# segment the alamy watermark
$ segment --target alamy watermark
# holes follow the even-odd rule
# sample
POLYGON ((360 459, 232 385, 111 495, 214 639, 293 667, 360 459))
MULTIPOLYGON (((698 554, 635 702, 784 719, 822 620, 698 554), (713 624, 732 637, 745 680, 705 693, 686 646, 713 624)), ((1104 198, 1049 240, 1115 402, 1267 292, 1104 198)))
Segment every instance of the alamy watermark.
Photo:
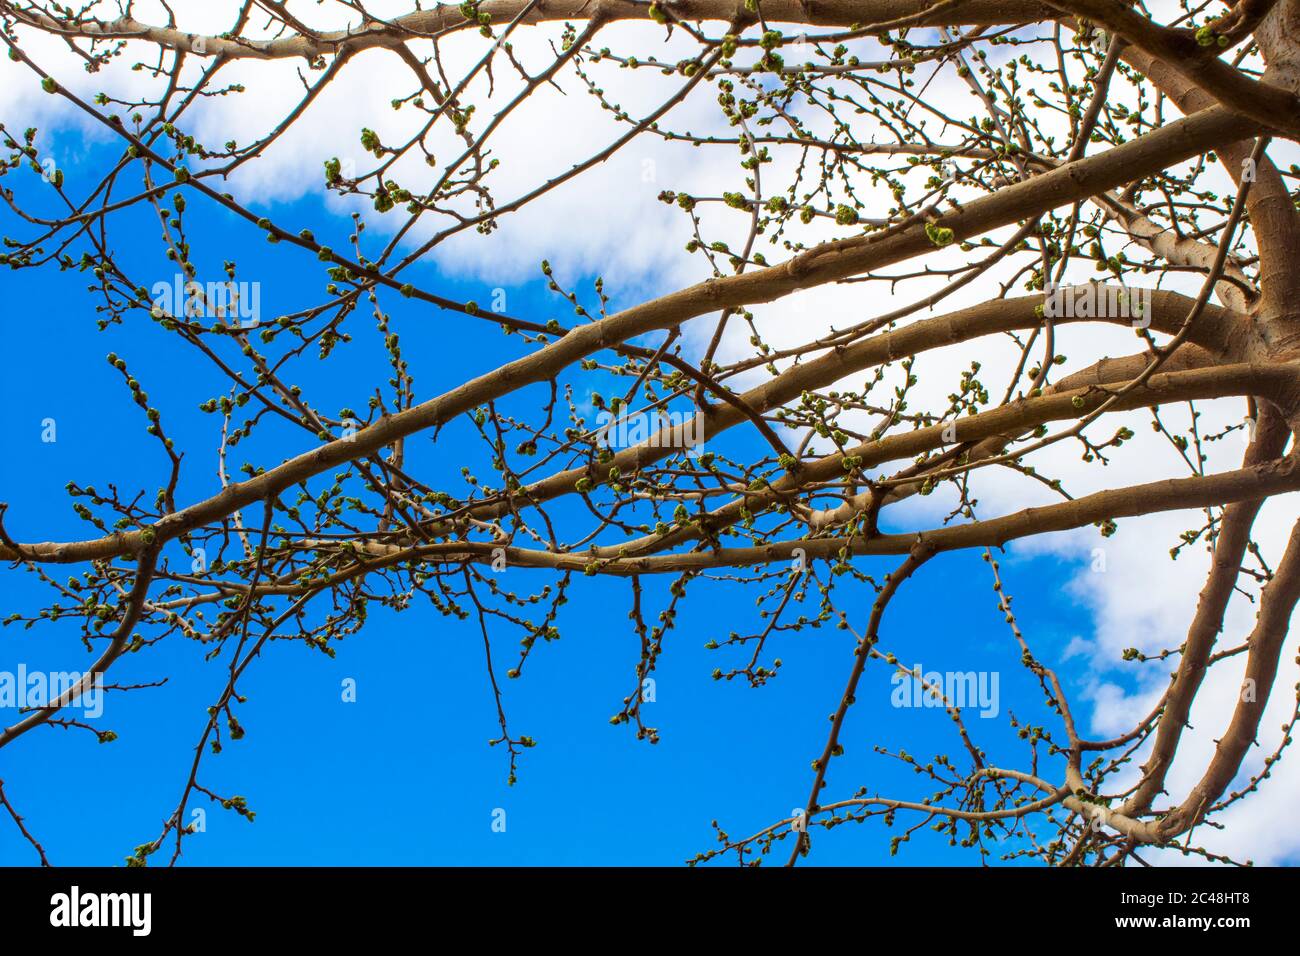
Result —
POLYGON ((659 409, 617 417, 609 409, 601 409, 595 417, 597 446, 604 448, 623 449, 645 444, 651 447, 681 448, 694 457, 704 452, 703 419, 692 412, 663 411, 659 409))
POLYGON ((130 928, 135 937, 149 936, 151 929, 152 896, 150 892, 83 892, 78 885, 72 885, 68 891, 54 894, 50 899, 51 910, 49 920, 51 926, 57 928, 90 928, 121 927, 130 928))
POLYGON ((244 328, 254 328, 260 324, 260 281, 228 281, 201 283, 177 273, 172 281, 158 281, 152 288, 152 313, 157 318, 171 316, 190 319, 199 318, 217 319, 231 325, 238 325, 244 328))
POLYGON ((1151 324, 1153 292, 1150 288, 1094 283, 1086 283, 1075 286, 1048 285, 1044 297, 1043 314, 1050 318, 1084 318, 1129 319, 1134 328, 1146 328, 1151 324))
POLYGON ((897 708, 925 707, 930 708, 952 707, 957 709, 978 708, 980 718, 995 718, 1000 710, 1000 673, 996 671, 942 672, 925 672, 918 662, 911 671, 899 670, 891 676, 891 683, 895 685, 891 695, 891 705, 897 708))
POLYGON ((82 709, 85 718, 95 719, 102 715, 104 690, 102 674, 75 672, 48 672, 36 670, 29 671, 25 664, 19 664, 16 672, 0 671, 0 710, 12 708, 31 710, 47 707, 79 688, 80 692, 67 706, 82 709))

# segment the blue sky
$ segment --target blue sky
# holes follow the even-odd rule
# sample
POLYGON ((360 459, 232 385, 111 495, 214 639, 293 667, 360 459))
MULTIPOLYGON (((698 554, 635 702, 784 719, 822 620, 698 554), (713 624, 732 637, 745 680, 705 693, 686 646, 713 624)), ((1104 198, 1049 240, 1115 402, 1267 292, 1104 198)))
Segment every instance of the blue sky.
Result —
MULTIPOLYGON (((368 628, 343 642, 334 660, 287 642, 272 643, 241 685, 246 738, 205 761, 201 779, 216 791, 247 796, 256 823, 211 806, 203 833, 186 842, 185 864, 677 864, 714 845, 711 819, 736 836, 760 829, 805 802, 816 757, 851 663, 852 639, 829 627, 781 636, 769 654, 785 661, 779 679, 760 689, 711 680, 711 670, 740 663, 738 655, 702 646, 732 630, 755 630, 754 591, 723 582, 695 582, 659 661, 655 701, 645 711, 663 739, 654 747, 607 721, 633 686, 638 643, 627 618, 627 581, 580 578, 558 622, 563 639, 535 649, 524 680, 504 682, 511 731, 539 741, 522 759, 518 784, 507 787, 505 753, 486 744, 498 731, 477 621, 453 622, 420 605, 400 614, 375 609, 368 628), (340 699, 345 678, 357 681, 357 702, 340 699), (505 833, 491 828, 495 809, 506 810, 505 833)), ((167 463, 105 353, 126 358, 186 459, 178 500, 187 504, 214 492, 217 421, 196 407, 225 389, 212 367, 139 316, 101 333, 83 274, 1 270, 8 371, 0 380, 10 439, 0 485, 10 535, 25 541, 86 537, 63 486, 69 480, 153 496, 167 463), (57 442, 40 440, 44 418, 57 421, 57 442)), ((119 740, 100 746, 89 735, 42 727, 0 753, 0 778, 55 862, 112 865, 157 833, 178 798, 207 707, 222 686, 224 665, 203 662, 195 645, 174 639, 118 663, 112 679, 128 683, 168 679, 164 687, 110 696, 97 726, 116 730, 119 740)), ((929 670, 998 670, 1002 684, 998 718, 970 721, 989 752, 1019 766, 1025 755, 1007 724, 1008 711, 1042 721, 1041 694, 1023 667, 979 554, 942 556, 902 590, 883 627, 883 646, 929 670)), ((961 749, 942 711, 893 708, 888 670, 873 664, 847 724, 846 756, 832 765, 830 797, 859 788, 915 800, 931 791, 909 768, 872 752, 873 745, 903 746, 920 758, 961 749)), ((236 258, 240 278, 262 282, 263 314, 273 316, 322 294, 321 265, 304 252, 266 245, 257 230, 192 197, 188 221, 201 278, 217 276, 222 258, 236 258)), ((423 399, 522 352, 498 327, 389 296, 386 300, 423 399)), ((1090 617, 1060 584, 1079 569, 1052 557, 1006 560, 1004 571, 1025 631, 1038 654, 1056 661, 1074 637, 1091 629, 1090 617)), ((387 377, 386 357, 370 318, 358 314, 350 327, 358 335, 328 363, 302 362, 292 376, 323 410, 363 406, 373 383, 387 377)), ((91 661, 68 623, 0 631, 0 669, 83 669, 91 661)), ((435 442, 422 435, 407 447, 413 469, 455 493, 460 463, 483 458, 467 427, 448 427, 435 442)), ((813 864, 888 863, 891 830, 873 822, 815 836, 813 864)), ((124 266, 150 284, 171 279, 151 214, 118 220, 115 246, 124 266)), ((312 199, 266 207, 276 221, 344 249, 348 223, 312 199)), ((235 450, 231 471, 244 459, 269 467, 305 448, 305 438, 277 429, 235 450)), ((896 860, 900 863, 976 864, 979 857, 923 830, 896 860)), ((564 317, 563 303, 533 283, 508 288, 511 313, 530 318, 564 317)), ((31 575, 5 569, 0 574, 5 612, 40 608, 44 590, 31 575)), ((489 301, 490 290, 421 265, 412 276, 422 287, 456 298, 489 301)), ((55 139, 69 182, 102 164, 108 149, 55 139)), ((29 863, 34 856, 6 818, 0 826, 0 863, 29 863)), ((866 589, 840 589, 840 602, 860 628, 871 603, 866 589)), ((546 583, 540 573, 511 569, 502 585, 521 592, 546 583)), ((1074 658, 1061 668, 1068 689, 1087 681, 1086 658, 1074 658)), ((500 635, 496 643, 498 673, 509 664, 518 636, 500 635)), ((669 579, 646 581, 650 610, 662 608, 669 579)), ((860 562, 870 574, 888 571, 892 560, 860 562)), ((0 232, 23 235, 11 216, 0 216, 0 232)))

